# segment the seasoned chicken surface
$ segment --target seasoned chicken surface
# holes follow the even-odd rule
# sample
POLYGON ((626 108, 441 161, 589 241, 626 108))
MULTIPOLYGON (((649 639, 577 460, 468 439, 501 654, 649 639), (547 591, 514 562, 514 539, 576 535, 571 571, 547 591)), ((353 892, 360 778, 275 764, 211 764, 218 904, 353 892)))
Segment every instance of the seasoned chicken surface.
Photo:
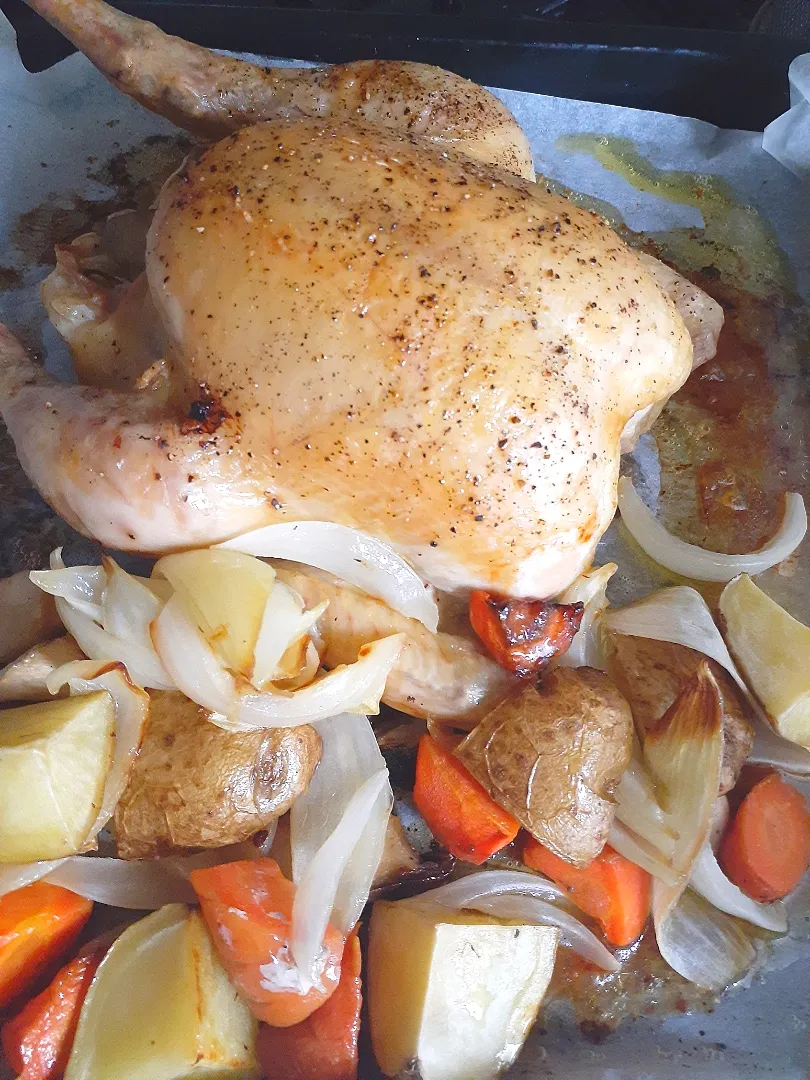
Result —
MULTIPOLYGON (((156 552, 208 544, 269 522, 320 518, 356 527, 391 543, 430 583, 449 591, 481 587, 512 595, 551 596, 566 588, 590 562, 597 542, 613 516, 621 439, 682 384, 692 367, 694 349, 682 317, 651 269, 597 217, 504 168, 503 143, 485 152, 470 123, 463 138, 441 139, 432 70, 410 103, 427 109, 425 125, 414 125, 402 98, 393 112, 369 82, 366 109, 348 108, 344 91, 329 97, 317 118, 301 115, 242 127, 191 160, 164 187, 148 237, 145 278, 127 290, 106 330, 104 297, 96 297, 98 330, 83 329, 82 367, 107 389, 64 387, 43 376, 7 333, 0 338, 0 405, 25 468, 50 503, 74 526, 113 547, 156 552), (130 346, 114 354, 107 344, 123 327, 130 346)), ((168 38, 93 1, 37 0, 34 6, 58 23, 116 80, 158 111, 171 97, 156 72, 182 96, 186 119, 196 114, 185 91, 214 76, 209 89, 257 84, 259 69, 221 68, 219 57, 168 38), (156 68, 159 50, 176 68, 156 68)), ((84 287, 74 255, 62 252, 60 287, 46 297, 53 313, 61 297, 84 287)), ((267 113, 286 115, 269 81, 267 113)), ((256 115, 258 89, 246 107, 242 122, 256 115)), ((442 94, 453 96, 457 83, 448 75, 442 94)), ((233 98, 226 126, 238 126, 233 98)), ((219 124, 226 113, 208 102, 219 124)))
POLYGON ((206 151, 165 186, 149 236, 146 267, 151 297, 167 335, 170 396, 164 419, 148 419, 161 395, 154 391, 116 397, 60 387, 58 406, 51 390, 24 388, 3 409, 28 472, 55 507, 77 526, 116 547, 158 551, 213 542, 257 524, 296 518, 326 519, 357 527, 389 541, 433 583, 444 588, 490 587, 510 594, 547 596, 563 590, 587 565, 614 512, 620 436, 630 416, 678 388, 691 368, 691 341, 676 310, 634 254, 601 219, 527 181, 364 124, 298 120, 245 127, 206 151))
POLYGON ((483 88, 455 74, 430 65, 408 62, 372 60, 315 69, 265 68, 220 55, 164 33, 152 24, 124 14, 100 0, 25 0, 81 50, 118 89, 187 130, 212 139, 259 120, 305 116, 337 121, 354 118, 388 129, 407 132, 484 162, 492 163, 534 180, 531 150, 526 137, 507 108, 483 88))

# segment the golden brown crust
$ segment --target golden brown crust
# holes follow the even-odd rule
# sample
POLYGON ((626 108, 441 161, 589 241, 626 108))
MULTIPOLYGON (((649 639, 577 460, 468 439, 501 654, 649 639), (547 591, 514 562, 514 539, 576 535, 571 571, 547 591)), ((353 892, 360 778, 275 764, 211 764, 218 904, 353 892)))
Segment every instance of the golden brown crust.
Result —
POLYGON ((117 88, 181 127, 208 138, 217 138, 256 121, 288 116, 320 116, 337 122, 358 117, 383 128, 407 132, 449 147, 534 180, 531 151, 527 139, 506 106, 481 86, 434 66, 410 62, 378 60, 359 61, 323 69, 266 68, 221 55, 162 32, 154 24, 131 17, 98 0, 27 0, 30 6, 68 37, 117 88))

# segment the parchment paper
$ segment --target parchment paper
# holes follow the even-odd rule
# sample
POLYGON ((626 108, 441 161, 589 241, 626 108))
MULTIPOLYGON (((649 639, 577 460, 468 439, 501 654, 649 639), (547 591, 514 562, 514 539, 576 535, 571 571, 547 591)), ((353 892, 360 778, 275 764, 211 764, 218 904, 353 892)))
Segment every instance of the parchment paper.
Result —
MULTIPOLYGON (((719 130, 705 123, 660 114, 509 91, 494 90, 515 113, 531 141, 539 174, 607 203, 607 212, 636 231, 701 230, 705 221, 699 208, 641 191, 587 153, 572 150, 571 136, 595 134, 632 140, 635 150, 659 169, 708 174, 725 179, 740 204, 727 223, 728 241, 742 247, 771 227, 776 243, 788 257, 799 296, 810 295, 810 195, 802 182, 761 149, 762 133, 719 130)), ((47 254, 40 261, 14 239, 19 215, 45 203, 70 209, 76 195, 96 200, 110 196, 111 190, 87 175, 101 163, 152 135, 170 135, 174 128, 116 93, 82 57, 75 55, 47 72, 30 76, 19 63, 10 26, 0 14, 0 284, 0 319, 26 331, 26 339, 42 346, 52 369, 65 371, 65 354, 41 313, 37 285, 47 269, 47 254)), ((772 1076, 792 1080, 808 1077, 808 984, 806 961, 772 972, 745 992, 732 993, 713 1014, 624 1023, 617 1034, 598 1045, 584 1039, 564 1011, 546 1017, 544 1031, 535 1033, 514 1074, 525 1078, 565 1077, 571 1080, 661 1080, 692 1075, 700 1080, 747 1080, 772 1076)), ((789 439, 796 395, 808 395, 801 368, 806 360, 787 342, 775 349, 773 361, 786 379, 784 426, 789 439)), ((647 568, 633 560, 613 533, 606 553, 623 558, 625 595, 644 592, 654 583, 647 568)), ((635 465, 650 502, 658 493, 654 442, 645 439, 635 465)), ((807 461, 797 441, 791 478, 794 489, 807 489, 807 461)), ((775 588, 794 598, 793 609, 805 606, 798 577, 775 588)))
POLYGON ((763 148, 798 176, 810 177, 810 54, 803 54, 792 61, 789 70, 791 108, 767 126, 763 135, 763 148))

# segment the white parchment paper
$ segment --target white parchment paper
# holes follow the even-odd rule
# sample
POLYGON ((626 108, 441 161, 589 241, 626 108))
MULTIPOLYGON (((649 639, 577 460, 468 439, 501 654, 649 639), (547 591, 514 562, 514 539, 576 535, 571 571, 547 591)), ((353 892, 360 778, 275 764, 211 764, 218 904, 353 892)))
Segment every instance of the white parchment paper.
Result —
POLYGON ((790 94, 791 108, 767 126, 763 135, 763 148, 798 177, 810 178, 810 53, 794 58, 789 69, 790 94))
MULTIPOLYGON (((531 140, 538 172, 611 205, 631 229, 645 231, 702 228, 702 213, 693 206, 641 191, 589 155, 564 147, 572 135, 593 134, 631 139, 637 151, 657 168, 714 175, 727 181, 752 220, 761 218, 773 228, 778 245, 788 256, 800 294, 810 295, 810 195, 802 182, 762 149, 762 133, 719 130, 705 123, 666 115, 510 91, 494 90, 514 112, 531 140)), ((77 54, 47 72, 31 76, 21 67, 10 26, 0 14, 0 267, 20 272, 19 286, 0 292, 0 319, 16 327, 36 328, 52 368, 62 368, 65 354, 41 314, 37 284, 48 270, 14 245, 14 227, 20 215, 47 201, 68 206, 73 195, 101 199, 112 192, 87 176, 92 166, 142 142, 149 135, 172 133, 173 127, 121 96, 77 54)), ((622 1026, 619 1033, 598 1046, 585 1040, 564 1014, 548 1017, 546 1031, 535 1034, 514 1075, 530 1078, 565 1077, 569 1080, 666 1080, 692 1075, 697 1080, 750 1080, 772 1076, 790 1080, 808 1077, 808 989, 806 963, 794 963, 744 992, 730 995, 712 1015, 671 1017, 662 1023, 644 1020, 622 1026)), ((655 453, 649 446, 640 461, 646 482, 655 489, 655 453)), ((635 585, 640 592, 650 586, 639 566, 635 585)))

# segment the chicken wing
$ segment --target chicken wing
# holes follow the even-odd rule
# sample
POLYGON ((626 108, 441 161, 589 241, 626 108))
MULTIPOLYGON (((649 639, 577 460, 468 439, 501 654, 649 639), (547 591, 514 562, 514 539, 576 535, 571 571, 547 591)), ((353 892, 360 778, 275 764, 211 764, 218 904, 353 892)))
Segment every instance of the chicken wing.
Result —
POLYGON ((166 34, 152 24, 117 11, 100 0, 25 0, 33 8, 81 50, 118 89, 179 126, 210 139, 260 120, 306 116, 336 123, 353 117, 387 129, 407 132, 533 180, 531 147, 513 116, 501 102, 478 85, 440 68, 418 63, 372 60, 316 69, 265 68, 221 55, 166 34))
POLYGON ((353 662, 363 646, 390 634, 405 634, 405 645, 387 680, 382 700, 388 705, 411 716, 448 722, 466 730, 519 686, 520 682, 483 654, 472 639, 449 633, 432 633, 416 620, 400 615, 383 602, 339 581, 327 573, 294 564, 274 563, 278 578, 297 592, 308 609, 327 601, 329 606, 317 624, 322 662, 329 668, 353 662))

